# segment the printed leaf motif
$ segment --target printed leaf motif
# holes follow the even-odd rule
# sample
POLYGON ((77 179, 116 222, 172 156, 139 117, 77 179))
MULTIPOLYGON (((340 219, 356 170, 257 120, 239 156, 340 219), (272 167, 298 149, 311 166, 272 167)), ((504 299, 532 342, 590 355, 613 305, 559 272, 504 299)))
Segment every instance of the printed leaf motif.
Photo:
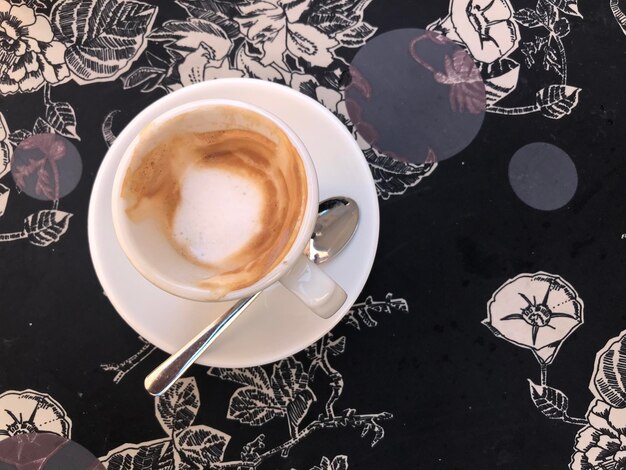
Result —
POLYGON ((302 421, 308 412, 311 405, 316 398, 312 390, 306 389, 300 393, 287 405, 287 415, 290 423, 294 426, 298 426, 302 421))
POLYGON ((348 457, 344 455, 339 455, 334 458, 331 464, 331 469, 334 470, 347 470, 348 468, 348 457))
POLYGON ((191 17, 204 19, 216 24, 222 28, 232 40, 240 35, 239 24, 228 17, 234 14, 232 10, 236 2, 232 0, 176 0, 176 3, 186 10, 191 17))
POLYGON ((281 360, 279 363, 274 365, 272 377, 272 388, 278 402, 285 405, 295 398, 298 393, 305 390, 308 386, 308 376, 304 371, 303 364, 292 356, 286 359, 281 360))
POLYGON ((276 402, 274 396, 262 390, 252 387, 242 387, 237 390, 231 398, 227 417, 230 419, 235 419, 243 423, 255 426, 260 426, 278 416, 285 416, 286 412, 284 408, 276 402))
POLYGON ((260 434, 252 441, 244 445, 240 455, 243 461, 252 461, 258 459, 260 454, 265 448, 265 434, 260 434))
POLYGON ((174 468, 174 453, 172 444, 170 438, 164 438, 136 445, 130 445, 126 444, 110 452, 103 460, 107 470, 169 470, 174 468))
POLYGON ((552 69, 554 71, 561 76, 563 76, 563 66, 559 58, 557 51, 551 46, 547 46, 544 50, 544 56, 543 65, 545 70, 548 71, 552 69))
POLYGON ((178 452, 175 457, 177 462, 176 468, 180 468, 178 460, 179 454, 184 455, 185 461, 189 461, 198 466, 195 468, 209 468, 210 464, 222 461, 225 449, 230 439, 230 436, 220 431, 204 425, 193 426, 176 433, 174 439, 174 444, 178 452))
POLYGON ((493 105, 507 96, 516 88, 519 78, 520 64, 509 58, 504 58, 489 64, 485 68, 485 87, 486 103, 488 107, 493 105))
POLYGON ((168 48, 184 53, 191 53, 197 50, 200 44, 205 44, 207 51, 209 60, 221 59, 227 53, 230 46, 230 42, 226 33, 220 27, 213 23, 204 19, 198 19, 194 18, 189 20, 170 20, 165 22, 163 26, 152 32, 149 36, 150 39, 156 41, 163 41, 168 48))
POLYGON ((270 65, 265 65, 256 57, 248 53, 246 43, 237 51, 235 58, 235 65, 237 69, 242 71, 245 76, 270 81, 279 82, 283 82, 283 77, 277 69, 270 65))
POLYGON ((357 24, 337 35, 337 39, 343 46, 350 47, 360 47, 365 45, 366 41, 376 33, 377 29, 366 22, 362 22, 357 24))
POLYGON ((0 178, 1 178, 10 171, 10 167, 12 152, 12 148, 10 144, 6 142, 0 142, 0 178))
POLYGON ((353 313, 347 314, 344 318, 345 323, 357 329, 358 330, 360 330, 360 324, 356 317, 355 317, 353 313))
POLYGON ((536 8, 536 11, 541 20, 544 25, 550 25, 554 23, 558 17, 558 10, 547 0, 538 0, 536 8))
POLYGON ((597 362, 597 368, 593 380, 596 389, 602 399, 612 406, 619 408, 626 408, 626 336, 622 336, 619 340, 614 343, 602 354, 597 362))
POLYGON ((347 337, 343 336, 337 339, 330 340, 326 343, 329 350, 333 356, 337 356, 345 352, 346 342, 346 338, 347 337))
POLYGON ((312 0, 308 14, 307 23, 326 33, 332 37, 339 34, 348 30, 362 22, 364 10, 372 0, 312 0))
POLYGON ((563 37, 567 36, 570 32, 571 28, 569 20, 565 17, 564 17, 555 22, 553 26, 553 30, 559 37, 563 37))
POLYGON ((38 117, 33 127, 33 134, 53 133, 55 132, 53 127, 45 120, 40 117, 38 117))
POLYGON ((542 414, 551 419, 562 419, 567 416, 567 411, 569 403, 566 395, 559 390, 545 385, 536 385, 529 379, 531 397, 535 405, 542 413, 542 414))
POLYGON ((578 95, 582 89, 565 85, 551 85, 537 92, 536 98, 537 104, 540 108, 543 115, 552 119, 559 119, 571 113, 572 109, 578 104, 578 95))
POLYGON ((577 0, 546 0, 557 8, 564 13, 580 17, 582 18, 578 8, 578 4, 577 0))
POLYGON ((620 6, 620 0, 610 0, 610 8, 619 26, 624 34, 626 35, 626 15, 620 6))
POLYGON ((112 145, 116 138, 116 137, 112 129, 114 116, 115 117, 121 110, 113 110, 108 113, 103 122, 102 127, 102 132, 103 138, 109 148, 112 145))
POLYGON ((270 389, 270 381, 268 375, 262 367, 249 367, 251 368, 231 369, 209 368, 208 374, 222 379, 261 389, 270 389))
POLYGON ((521 42, 520 49, 525 59, 525 63, 528 68, 532 67, 535 63, 537 54, 544 49, 547 44, 547 38, 539 36, 536 36, 533 41, 525 42, 521 42))
POLYGON ((63 136, 80 140, 80 139, 76 132, 76 118, 74 109, 68 102, 49 102, 46 106, 45 120, 57 133, 63 136))
POLYGON ((31 160, 31 163, 42 164, 37 171, 37 175, 35 187, 35 194, 48 199, 53 200, 58 199, 58 190, 53 190, 53 183, 48 172, 45 167, 45 160, 31 160))
MULTIPOLYGON (((42 167, 46 162, 34 159, 29 159, 29 163, 24 165, 15 165, 13 169, 13 176, 18 188, 23 188, 25 185, 25 179, 33 174, 37 171, 38 173, 38 179, 41 179, 49 181, 48 175, 41 171, 42 167)), ((41 181, 37 181, 36 189, 38 194, 41 190, 41 181)))
POLYGON ((404 194, 408 188, 416 186, 423 178, 431 174, 436 167, 436 162, 420 164, 421 165, 408 163, 378 154, 372 149, 367 149, 364 153, 370 167, 376 186, 379 197, 386 200, 395 195, 404 194))
POLYGON ((331 462, 327 457, 323 457, 319 465, 311 468, 311 470, 348 470, 348 457, 344 455, 339 455, 334 458, 331 462))
POLYGON ((158 88, 165 76, 166 70, 156 67, 140 67, 123 77, 124 89, 129 89, 143 85, 141 89, 142 92, 150 92, 158 88))
POLYGON ((359 320, 361 320, 365 326, 372 328, 377 326, 378 322, 373 318, 370 312, 374 310, 373 306, 374 302, 372 297, 368 296, 364 302, 360 304, 354 304, 347 317, 347 323, 359 330, 360 330, 360 324, 359 320))
POLYGON ((519 23, 527 27, 531 28, 538 27, 542 25, 541 20, 535 10, 528 8, 523 8, 514 13, 514 19, 519 23))
POLYGON ((17 146, 24 140, 32 135, 32 132, 28 130, 23 129, 19 129, 17 130, 12 132, 9 137, 9 141, 12 145, 17 146))
MULTIPOLYGON (((219 0, 175 0, 175 3, 185 9, 190 16, 195 17, 200 17, 207 12, 220 12, 224 11, 220 8, 220 3, 224 3, 219 0)), ((222 5, 222 9, 226 7, 222 5)))
POLYGON ((135 59, 147 47, 146 34, 151 29, 158 8, 136 0, 62 0, 54 3, 51 14, 58 37, 68 46, 64 57, 76 83, 83 84, 96 81, 107 81, 114 80, 127 70, 135 59))
POLYGON ((155 407, 158 420, 166 433, 171 434, 176 431, 184 429, 191 425, 196 416, 200 406, 200 398, 195 377, 180 379, 163 395, 155 401, 155 407))
POLYGON ((67 231, 72 214, 56 210, 43 210, 27 217, 24 221, 24 232, 31 243, 37 246, 44 247, 58 241, 63 234, 67 231))
POLYGON ((185 9, 190 16, 197 17, 202 17, 208 13, 220 13, 226 15, 233 15, 234 13, 238 13, 237 7, 248 5, 255 2, 250 0, 175 0, 175 2, 185 9))

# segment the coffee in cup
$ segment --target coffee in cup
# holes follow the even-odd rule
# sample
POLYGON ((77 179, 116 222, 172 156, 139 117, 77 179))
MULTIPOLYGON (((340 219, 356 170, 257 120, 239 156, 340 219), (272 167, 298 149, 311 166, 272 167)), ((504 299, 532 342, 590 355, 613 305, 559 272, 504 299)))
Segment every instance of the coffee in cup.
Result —
MULTIPOLYGON (((122 187, 122 196, 127 204, 126 213, 135 223, 150 217, 154 219, 174 248, 190 262, 207 269, 207 277, 200 282, 201 287, 225 293, 254 284, 279 263, 293 244, 303 219, 307 196, 306 173, 298 152, 283 131, 266 118, 250 111, 230 107, 223 107, 218 111, 226 123, 244 119, 264 129, 264 133, 248 129, 233 128, 203 132, 184 131, 169 132, 147 151, 141 146, 134 152, 132 166, 127 170, 122 187)), ((192 113, 178 117, 167 125, 179 129, 184 128, 184 122, 194 118, 192 113)))
POLYGON ((159 117, 138 134, 123 156, 114 179, 112 205, 114 226, 119 242, 130 261, 143 276, 158 287, 185 298, 203 301, 230 300, 247 297, 279 281, 322 317, 331 316, 347 299, 344 290, 302 254, 312 234, 317 216, 318 196, 317 178, 313 163, 304 145, 284 123, 270 113, 245 103, 227 100, 205 100, 180 106, 159 117))

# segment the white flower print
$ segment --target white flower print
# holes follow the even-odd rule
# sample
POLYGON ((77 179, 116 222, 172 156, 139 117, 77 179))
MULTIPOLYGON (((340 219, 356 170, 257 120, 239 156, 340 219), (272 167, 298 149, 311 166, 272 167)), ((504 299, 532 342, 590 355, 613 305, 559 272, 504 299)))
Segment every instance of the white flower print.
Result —
POLYGON ((272 64, 266 65, 261 62, 262 58, 262 54, 255 54, 250 49, 249 44, 245 43, 237 50, 235 57, 235 62, 237 69, 241 70, 244 76, 277 82, 290 82, 290 72, 277 66, 272 64))
POLYGON ((15 5, 6 0, 0 0, 0 94, 6 95, 21 92, 31 92, 37 90, 45 83, 56 84, 68 78, 70 74, 65 62, 64 55, 67 48, 62 42, 55 40, 50 22, 46 16, 37 13, 30 7, 26 5, 15 5))
POLYGON ((50 432, 66 438, 71 438, 71 421, 62 407, 49 395, 30 390, 20 391, 9 391, 0 395, 0 440, 19 434, 27 434, 35 432, 50 432))
POLYGON ((506 56, 518 47, 519 39, 519 31, 516 22, 512 19, 513 9, 508 0, 451 0, 449 15, 428 26, 428 29, 442 32, 451 40, 465 45, 475 60, 486 63, 491 63, 506 56))
POLYGON ((177 54, 183 55, 183 60, 177 66, 180 77, 180 85, 185 86, 216 78, 227 77, 239 77, 243 76, 242 72, 231 68, 228 56, 231 51, 233 44, 227 33, 218 25, 202 18, 194 18, 186 21, 172 20, 166 21, 162 27, 151 34, 149 39, 165 42, 165 47, 177 54))
POLYGON ((304 12, 308 9, 312 0, 266 0, 247 5, 242 5, 238 8, 242 16, 234 18, 239 24, 245 36, 257 47, 263 50, 262 64, 266 65, 274 63, 286 69, 285 54, 289 53, 294 57, 304 59, 312 65, 320 67, 327 67, 332 63, 334 56, 332 52, 339 44, 337 40, 328 36, 317 28, 299 21, 304 12))
POLYGON ((589 424, 578 432, 575 445, 575 450, 569 468, 575 470, 613 469, 618 470, 626 467, 626 409, 612 407, 601 400, 597 400, 590 405, 587 419, 589 424))
POLYGON ((211 79, 229 77, 243 77, 243 72, 231 68, 227 57, 225 57, 231 45, 229 44, 225 52, 222 51, 210 46, 203 42, 196 51, 186 56, 185 60, 177 67, 181 78, 181 84, 185 86, 211 79))
POLYGON ((316 99, 335 114, 346 122, 349 118, 344 95, 342 92, 334 89, 322 86, 318 86, 316 89, 316 99))
POLYGON ((495 335, 521 347, 531 349, 541 363, 550 364, 554 359, 563 341, 577 328, 583 323, 583 303, 572 286, 560 277, 542 272, 532 274, 521 274, 502 285, 494 294, 488 304, 488 318, 483 322, 495 335))

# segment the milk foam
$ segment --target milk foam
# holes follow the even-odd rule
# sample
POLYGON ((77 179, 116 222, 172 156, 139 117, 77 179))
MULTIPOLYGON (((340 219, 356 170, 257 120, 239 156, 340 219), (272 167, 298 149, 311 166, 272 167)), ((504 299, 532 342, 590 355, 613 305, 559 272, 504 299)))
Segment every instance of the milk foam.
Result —
POLYGON ((190 254, 203 264, 217 264, 244 248, 261 230, 262 226, 260 216, 265 201, 262 193, 254 182, 241 176, 224 169, 191 167, 181 179, 180 200, 172 222, 172 235, 177 242, 188 249, 190 254))
MULTIPOLYGON (((184 283, 191 282, 186 273, 192 272, 196 284, 218 299, 231 292, 253 285, 278 265, 288 253, 298 235, 307 206, 308 186, 306 170, 296 148, 285 133, 270 120, 253 112, 226 106, 219 110, 212 108, 190 112, 149 128, 143 133, 124 178, 121 195, 126 200, 126 213, 131 221, 142 225, 148 221, 156 222, 178 263, 182 258, 195 266, 189 271, 179 269, 173 264, 170 272, 184 283)), ((146 256, 158 257, 159 252, 146 252, 146 256)), ((165 265, 161 268, 167 273, 170 267, 165 265)))

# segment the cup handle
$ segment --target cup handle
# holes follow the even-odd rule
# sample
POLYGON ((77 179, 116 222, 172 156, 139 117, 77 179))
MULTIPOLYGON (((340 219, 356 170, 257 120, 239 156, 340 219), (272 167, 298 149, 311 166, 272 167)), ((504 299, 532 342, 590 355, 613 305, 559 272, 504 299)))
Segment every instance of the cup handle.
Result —
POLYGON ((336 313, 346 300, 347 296, 344 290, 320 268, 311 261, 305 255, 301 255, 289 272, 280 279, 280 282, 289 290, 299 297, 304 304, 316 314, 322 318, 329 318, 336 313))

